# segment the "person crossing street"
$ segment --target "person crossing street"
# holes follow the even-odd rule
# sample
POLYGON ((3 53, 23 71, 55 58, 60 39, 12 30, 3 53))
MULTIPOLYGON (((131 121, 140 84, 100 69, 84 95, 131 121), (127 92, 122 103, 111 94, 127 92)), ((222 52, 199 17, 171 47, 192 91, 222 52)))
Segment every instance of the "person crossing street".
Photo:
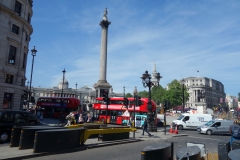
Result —
POLYGON ((145 130, 148 134, 150 136, 148 137, 153 136, 148 132, 147 127, 148 127, 147 120, 148 119, 144 118, 143 117, 144 123, 142 127, 143 131, 142 135, 144 135, 145 130))

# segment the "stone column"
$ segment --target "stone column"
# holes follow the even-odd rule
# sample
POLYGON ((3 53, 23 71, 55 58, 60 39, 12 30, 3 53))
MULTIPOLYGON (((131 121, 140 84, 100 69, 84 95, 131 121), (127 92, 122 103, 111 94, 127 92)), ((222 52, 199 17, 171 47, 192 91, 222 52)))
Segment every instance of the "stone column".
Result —
POLYGON ((99 25, 101 26, 102 30, 101 44, 100 55, 100 71, 99 78, 98 82, 94 84, 94 87, 98 92, 96 96, 99 97, 100 97, 100 91, 103 89, 107 89, 109 92, 109 90, 112 86, 108 83, 106 79, 107 65, 107 52, 108 34, 108 28, 111 23, 107 18, 107 8, 106 8, 104 13, 103 18, 99 25))

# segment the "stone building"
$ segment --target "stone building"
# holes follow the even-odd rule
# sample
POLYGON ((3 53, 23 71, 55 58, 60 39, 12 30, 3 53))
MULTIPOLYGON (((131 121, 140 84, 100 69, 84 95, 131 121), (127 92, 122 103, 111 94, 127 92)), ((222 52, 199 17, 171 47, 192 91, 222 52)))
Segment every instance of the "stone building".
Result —
POLYGON ((187 77, 189 78, 184 78, 184 81, 182 81, 186 87, 188 92, 189 92, 190 96, 189 95, 189 100, 185 103, 185 107, 188 107, 195 108, 200 105, 205 107, 205 109, 207 108, 211 108, 220 104, 220 102, 222 106, 225 107, 225 103, 223 103, 226 96, 226 95, 224 91, 224 86, 221 82, 210 78, 204 77, 187 77))
MULTIPOLYGON (((39 86, 40 87, 32 87, 31 92, 32 90, 32 95, 34 98, 36 102, 36 103, 31 104, 28 106, 32 107, 31 106, 35 107, 35 106, 39 97, 71 97, 76 98, 80 100, 80 104, 84 104, 84 105, 88 104, 92 104, 95 100, 95 92, 94 88, 88 87, 90 86, 85 85, 79 88, 77 87, 77 83, 75 84, 76 88, 69 88, 69 84, 67 80, 65 79, 64 78, 64 83, 63 85, 63 80, 60 81, 58 85, 53 87, 54 88, 43 88, 39 86), (63 92, 63 96, 62 94, 63 92)), ((27 107, 27 104, 26 106, 23 107, 27 107)))
MULTIPOLYGON (((58 85, 51 88, 43 88, 39 86, 40 87, 32 87, 31 92, 31 93, 35 100, 35 103, 31 103, 30 101, 29 107, 36 107, 38 98, 41 97, 71 97, 79 99, 80 101, 81 106, 86 107, 92 106, 96 99, 96 89, 95 91, 94 87, 90 87, 87 85, 85 85, 79 88, 76 86, 78 85, 76 82, 75 86, 77 87, 73 88, 69 88, 69 83, 64 77, 64 82, 62 79, 58 84, 58 85), (62 94, 63 92, 63 96, 62 94)), ((113 92, 113 90, 111 87, 109 93, 111 97, 122 97, 122 93, 113 92)), ((23 108, 27 108, 27 102, 23 107, 23 108)), ((29 88, 27 85, 26 90, 29 90, 29 88)), ((88 110, 90 108, 84 108, 88 110)))
POLYGON ((229 107, 229 109, 234 109, 238 108, 238 98, 236 96, 232 96, 229 94, 227 94, 225 101, 227 107, 229 107))
POLYGON ((27 60, 28 54, 30 37, 33 31, 31 24, 31 18, 33 14, 32 5, 32 0, 1 0, 0 3, 0 104, 1 104, 0 108, 5 108, 20 109, 22 105, 23 101, 22 94, 25 87, 26 76, 25 78, 27 60))

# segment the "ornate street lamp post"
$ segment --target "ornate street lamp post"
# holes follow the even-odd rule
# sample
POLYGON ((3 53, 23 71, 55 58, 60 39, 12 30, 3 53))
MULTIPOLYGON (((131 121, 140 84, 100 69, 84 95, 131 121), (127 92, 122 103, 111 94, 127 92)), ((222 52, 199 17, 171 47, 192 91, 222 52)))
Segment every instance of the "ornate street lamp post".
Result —
MULTIPOLYGON (((148 131, 153 132, 157 132, 157 129, 155 124, 154 123, 154 112, 152 110, 151 93, 151 87, 154 86, 154 82, 153 84, 151 80, 151 76, 152 75, 148 74, 148 71, 144 71, 146 72, 142 75, 142 78, 141 76, 142 82, 144 87, 148 87, 149 88, 148 99, 148 111, 147 115, 148 127, 148 131)), ((161 77, 159 72, 158 72, 155 77, 157 80, 157 86, 159 86, 159 82, 161 77)))
POLYGON ((181 80, 182 84, 182 112, 184 113, 185 112, 184 107, 185 109, 185 103, 184 98, 185 100, 184 91, 184 87, 185 79, 183 79, 181 80))
POLYGON ((61 113, 62 115, 63 102, 63 90, 64 84, 65 74, 66 72, 64 67, 64 70, 61 72, 63 72, 63 76, 62 87, 61 100, 61 113))
POLYGON ((35 45, 34 48, 31 50, 33 58, 32 61, 31 73, 30 82, 29 94, 28 101, 28 110, 29 108, 29 103, 31 100, 31 91, 32 77, 33 71, 34 59, 35 55, 36 57, 37 50, 35 49, 35 45))

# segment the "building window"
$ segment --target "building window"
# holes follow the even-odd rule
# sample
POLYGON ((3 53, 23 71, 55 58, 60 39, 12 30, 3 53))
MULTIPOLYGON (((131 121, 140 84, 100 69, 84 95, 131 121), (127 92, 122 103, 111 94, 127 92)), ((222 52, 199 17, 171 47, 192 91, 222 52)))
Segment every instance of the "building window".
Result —
POLYGON ((10 45, 9 53, 8 62, 10 64, 11 64, 15 65, 15 61, 17 48, 13 46, 10 45))
POLYGON ((13 84, 13 75, 7 74, 6 75, 6 79, 5 83, 13 84))
POLYGON ((24 79, 22 77, 21 82, 21 86, 24 86, 24 79))
POLYGON ((19 35, 19 27, 13 24, 12 27, 12 32, 18 35, 19 35))
POLYGON ((20 2, 16 1, 15 4, 15 8, 14 9, 15 13, 17 13, 20 17, 21 15, 21 10, 22 4, 20 2))
POLYGON ((27 43, 28 39, 28 34, 26 32, 25 36, 25 40, 27 43))
POLYGON ((29 12, 28 15, 27 21, 30 23, 31 19, 31 16, 29 12))
POLYGON ((22 69, 25 69, 26 65, 26 57, 27 57, 25 53, 23 57, 22 69))
POLYGON ((12 100, 13 94, 11 93, 4 93, 3 106, 4 109, 10 109, 12 104, 12 100))

